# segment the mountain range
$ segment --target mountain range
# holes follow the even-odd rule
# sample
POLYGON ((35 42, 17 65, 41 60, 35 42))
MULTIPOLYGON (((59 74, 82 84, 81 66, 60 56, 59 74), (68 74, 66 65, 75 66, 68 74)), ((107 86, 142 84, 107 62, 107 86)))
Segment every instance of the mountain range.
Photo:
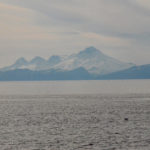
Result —
POLYGON ((150 64, 145 64, 147 65, 135 66, 131 67, 131 68, 116 72, 111 73, 106 75, 101 75, 96 79, 107 79, 105 80, 109 79, 113 80, 118 79, 150 79, 150 64))
POLYGON ((23 57, 18 59, 14 64, 4 68, 0 69, 0 71, 6 71, 18 69, 28 69, 34 71, 43 71, 48 70, 55 69, 63 71, 70 71, 81 67, 87 70, 89 73, 97 75, 107 74, 109 73, 118 71, 123 70, 129 68, 133 66, 133 64, 129 63, 122 62, 118 60, 108 56, 103 53, 97 49, 93 47, 89 47, 84 50, 79 52, 80 53, 70 55, 68 56, 58 56, 56 55, 52 56, 47 60, 46 60, 43 58, 38 56, 34 58, 30 61, 28 61, 24 58, 23 57))
POLYGON ((56 55, 50 56, 47 60, 41 57, 37 56, 28 62, 24 57, 18 59, 15 63, 9 66, 0 69, 0 80, 3 81, 16 81, 21 80, 25 81, 30 80, 90 80, 123 79, 149 79, 150 77, 150 65, 147 65, 137 66, 131 63, 129 63, 123 62, 109 56, 108 56, 97 49, 93 47, 89 47, 84 50, 83 50, 78 53, 66 56, 60 56, 56 55))

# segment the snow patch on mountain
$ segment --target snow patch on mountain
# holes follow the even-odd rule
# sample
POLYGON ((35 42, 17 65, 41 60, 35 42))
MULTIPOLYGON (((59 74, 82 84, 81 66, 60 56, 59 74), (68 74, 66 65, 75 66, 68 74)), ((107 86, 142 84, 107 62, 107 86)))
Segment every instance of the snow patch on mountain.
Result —
POLYGON ((89 71, 90 73, 97 74, 106 74, 112 72, 119 71, 117 70, 122 70, 128 68, 132 66, 132 64, 122 62, 111 57, 107 56, 95 48, 94 47, 90 47, 82 51, 75 55, 73 55, 67 59, 63 61, 57 65, 56 64, 55 68, 65 70, 72 70, 76 68, 82 67, 89 71))
POLYGON ((81 67, 87 70, 89 73, 98 75, 101 74, 106 74, 117 71, 123 70, 129 68, 133 66, 133 64, 122 62, 118 60, 108 56, 104 54, 100 51, 97 49, 93 47, 89 47, 84 50, 79 52, 80 53, 70 55, 68 56, 59 56, 55 55, 51 56, 48 60, 45 60, 44 58, 37 56, 30 61, 28 61, 24 58, 23 57, 18 59, 13 65, 6 67, 2 68, 1 71, 13 70, 17 69, 21 69, 40 70, 44 70, 57 69, 67 71, 76 69, 81 67))

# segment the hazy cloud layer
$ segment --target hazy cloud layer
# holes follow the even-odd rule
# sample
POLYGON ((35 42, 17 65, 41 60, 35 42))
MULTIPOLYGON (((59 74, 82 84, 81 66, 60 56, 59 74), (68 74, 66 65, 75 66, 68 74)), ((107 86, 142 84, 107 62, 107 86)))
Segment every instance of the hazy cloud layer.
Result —
POLYGON ((0 0, 0 66, 7 64, 9 64, 19 57, 23 56, 29 59, 37 55, 40 55, 47 58, 49 56, 53 54, 66 54, 75 53, 84 48, 92 45, 98 48, 105 53, 124 61, 128 61, 139 64, 150 63, 149 57, 150 53, 150 4, 150 0, 77 0, 7 0, 0 0))

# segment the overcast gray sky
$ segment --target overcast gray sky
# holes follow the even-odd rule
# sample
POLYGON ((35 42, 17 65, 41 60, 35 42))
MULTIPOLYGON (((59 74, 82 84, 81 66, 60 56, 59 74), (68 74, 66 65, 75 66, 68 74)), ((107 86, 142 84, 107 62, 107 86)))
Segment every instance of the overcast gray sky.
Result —
POLYGON ((75 53, 89 46, 94 46, 103 52, 107 54, 123 61, 136 63, 137 64, 143 64, 150 63, 150 0, 0 0, 0 66, 8 65, 14 62, 19 57, 23 57, 30 59, 36 56, 41 56, 47 58, 54 54, 62 54, 60 55, 75 53))

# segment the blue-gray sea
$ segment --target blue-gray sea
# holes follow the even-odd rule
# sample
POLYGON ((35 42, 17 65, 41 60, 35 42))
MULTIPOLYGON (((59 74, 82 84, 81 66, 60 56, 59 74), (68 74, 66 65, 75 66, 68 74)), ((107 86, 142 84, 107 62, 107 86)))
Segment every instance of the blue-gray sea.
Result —
POLYGON ((0 82, 0 150, 150 150, 150 80, 116 80, 114 81, 55 81, 33 82, 0 82))

